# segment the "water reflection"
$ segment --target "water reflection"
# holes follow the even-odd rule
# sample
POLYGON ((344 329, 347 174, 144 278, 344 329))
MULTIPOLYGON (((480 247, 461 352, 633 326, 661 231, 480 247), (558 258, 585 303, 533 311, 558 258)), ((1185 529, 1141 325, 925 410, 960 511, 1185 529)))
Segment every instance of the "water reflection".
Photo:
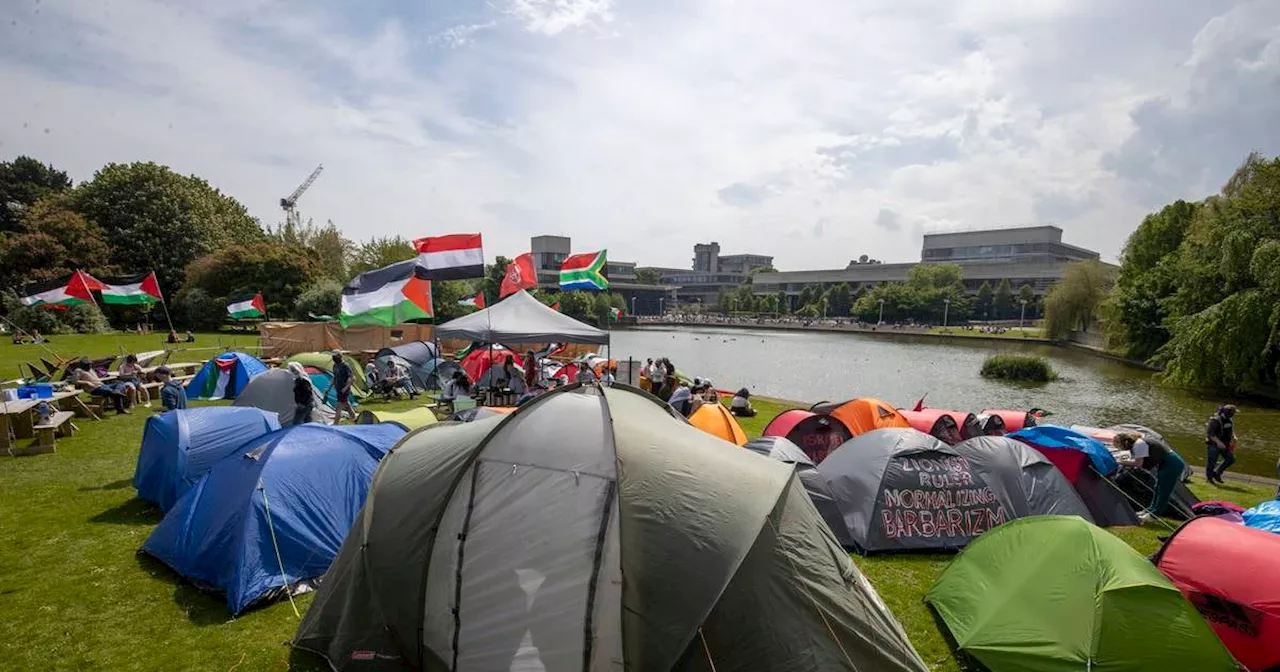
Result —
MULTIPOLYGON (((1149 372, 1073 350, 1013 341, 984 342, 916 336, 743 330, 708 327, 679 329, 644 328, 612 332, 613 356, 639 358, 667 356, 688 375, 710 377, 720 389, 749 387, 755 394, 810 402, 874 395, 899 406, 909 406, 927 393, 927 406, 977 412, 985 408, 1043 408, 1054 412, 1053 422, 1099 426, 1130 422, 1151 426, 1165 434, 1184 457, 1196 464, 1204 464, 1203 425, 1222 400, 1160 386, 1149 372), (1002 352, 1034 353, 1048 357, 1062 379, 1043 385, 1019 385, 986 380, 977 374, 987 355, 1002 352)), ((1236 424, 1241 448, 1235 470, 1273 476, 1280 451, 1280 411, 1233 399, 1241 408, 1236 424)))

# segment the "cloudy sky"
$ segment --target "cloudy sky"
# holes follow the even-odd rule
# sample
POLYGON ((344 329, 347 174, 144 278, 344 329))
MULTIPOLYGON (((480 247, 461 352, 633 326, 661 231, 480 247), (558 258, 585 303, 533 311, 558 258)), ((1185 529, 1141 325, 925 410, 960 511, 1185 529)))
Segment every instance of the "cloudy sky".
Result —
POLYGON ((489 255, 525 252, 530 234, 570 234, 577 252, 609 247, 611 258, 686 267, 697 241, 718 240, 724 252, 773 253, 780 269, 839 267, 863 252, 893 262, 916 259, 922 232, 1052 223, 1064 228, 1067 240, 1114 257, 1143 214, 1175 198, 1198 198, 1216 190, 1249 150, 1280 154, 1280 2, 1129 0, 792 0, 784 3, 707 0, 388 0, 283 2, 263 0, 10 0, 0 22, 0 160, 28 153, 86 179, 106 161, 154 160, 207 178, 268 224, 281 220, 277 203, 322 161, 326 170, 299 205, 305 217, 334 221, 351 237, 482 231, 489 255))

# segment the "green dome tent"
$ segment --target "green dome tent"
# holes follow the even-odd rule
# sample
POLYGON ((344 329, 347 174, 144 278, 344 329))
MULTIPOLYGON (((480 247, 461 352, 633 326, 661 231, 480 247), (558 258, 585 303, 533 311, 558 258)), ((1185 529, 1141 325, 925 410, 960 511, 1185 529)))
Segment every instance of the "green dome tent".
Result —
POLYGON ((1156 567, 1116 536, 1075 516, 1039 516, 1020 519, 994 528, 975 540, 945 569, 925 598, 945 623, 958 647, 992 671, 1047 672, 1170 672, 1176 670, 1203 672, 1236 672, 1233 659, 1197 611, 1156 567))
POLYGON ((655 399, 627 386, 604 387, 575 384, 535 398, 512 413, 467 423, 435 423, 409 435, 383 460, 358 519, 297 632, 293 645, 323 655, 335 669, 728 671, 741 670, 924 672, 926 668, 899 624, 826 527, 791 466, 760 457, 692 427, 655 399))
POLYGON ((358 415, 357 424, 395 423, 409 431, 428 425, 436 423, 437 419, 431 409, 423 407, 418 407, 402 411, 372 410, 364 410, 358 415))

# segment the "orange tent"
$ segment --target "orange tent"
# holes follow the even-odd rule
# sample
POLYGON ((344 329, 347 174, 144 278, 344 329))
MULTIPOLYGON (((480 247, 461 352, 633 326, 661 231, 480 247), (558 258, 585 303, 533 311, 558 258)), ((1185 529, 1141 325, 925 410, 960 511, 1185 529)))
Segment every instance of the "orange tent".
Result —
POLYGON ((688 419, 692 425, 706 432, 739 446, 745 445, 749 439, 737 421, 723 405, 716 403, 703 403, 688 419))
POLYGON ((857 398, 844 403, 830 411, 831 415, 844 423, 854 437, 876 429, 887 428, 910 428, 911 424, 903 414, 886 402, 873 398, 857 398))

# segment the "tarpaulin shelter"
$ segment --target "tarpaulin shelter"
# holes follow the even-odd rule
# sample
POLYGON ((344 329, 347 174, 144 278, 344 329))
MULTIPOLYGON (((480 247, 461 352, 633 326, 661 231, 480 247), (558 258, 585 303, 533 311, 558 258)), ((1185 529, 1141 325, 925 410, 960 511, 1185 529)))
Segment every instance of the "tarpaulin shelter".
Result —
POLYGON ((778 414, 763 430, 763 435, 785 437, 802 449, 816 465, 828 455, 846 441, 853 437, 844 424, 825 413, 816 413, 799 409, 791 409, 778 414))
POLYGON ((842 547, 853 547, 853 541, 848 536, 848 527, 844 522, 837 504, 831 494, 825 479, 818 471, 816 465, 803 450, 787 438, 779 436, 762 436, 747 442, 744 448, 770 458, 793 466, 804 488, 816 508, 842 547))
POLYGON ((735 445, 742 446, 747 442, 747 436, 735 417, 721 404, 708 402, 703 404, 687 418, 689 423, 701 430, 735 445))
POLYGON ((361 509, 378 462, 406 432, 395 424, 332 426, 308 424, 281 429, 258 438, 250 450, 220 461, 177 502, 141 548, 190 580, 225 592, 229 613, 238 614, 257 601, 324 575, 361 509))
POLYGON ((188 395, 198 400, 235 399, 252 378, 267 371, 269 367, 253 355, 239 352, 226 352, 218 355, 208 360, 201 369, 187 384, 188 395))
POLYGON ((437 332, 440 338, 449 338, 495 344, 542 343, 574 343, 605 344, 609 343, 609 334, 544 305, 522 289, 487 308, 438 325, 437 332))
POLYGON ((248 448, 246 444, 262 435, 281 428, 276 414, 255 408, 213 406, 176 410, 149 417, 145 426, 133 480, 139 498, 156 503, 163 511, 168 511, 185 492, 219 460, 248 448))
MULTIPOLYGON (((906 418, 912 428, 931 435, 949 445, 954 445, 967 438, 980 435, 981 431, 965 436, 962 432, 961 427, 950 411, 938 409, 926 409, 919 411, 899 409, 900 413, 906 418)), ((977 428, 976 418, 972 427, 977 428)))
POLYGON ((988 452, 972 451, 966 455, 932 437, 913 429, 890 428, 868 432, 843 444, 817 467, 826 480, 856 550, 866 553, 917 550, 954 550, 964 547, 970 540, 989 529, 1021 515, 1037 513, 1025 493, 1021 466, 1010 459, 997 459, 988 452))
POLYGON ((1035 515, 1075 515, 1094 522, 1090 511, 1070 483, 1051 461, 1033 448, 1007 437, 980 436, 956 444, 953 448, 973 465, 975 470, 987 481, 1001 477, 991 471, 1006 472, 1016 469, 1021 473, 1022 497, 1011 497, 1017 518, 1035 515))
POLYGON ((824 402, 809 409, 814 412, 826 413, 842 422, 854 437, 876 429, 889 428, 910 428, 910 422, 895 408, 886 402, 868 397, 836 403, 824 402))
POLYGON ((1070 483, 1088 508, 1094 522, 1102 527, 1137 525, 1139 521, 1133 506, 1119 487, 1109 479, 1109 474, 1116 472, 1119 466, 1109 451, 1098 441, 1073 430, 1047 425, 1020 430, 1007 436, 1037 450, 1056 466, 1070 483))
POLYGON ((1169 538, 1153 558, 1157 566, 1197 609, 1237 661, 1250 671, 1273 672, 1280 669, 1280 561, 1280 536, 1212 517, 1201 517, 1186 522, 1169 538))
POLYGON ((1174 671, 1233 672, 1237 669, 1229 654, 1200 615, 1160 571, 1124 541, 1076 516, 1037 516, 1018 520, 998 527, 973 542, 942 573, 924 598, 941 618, 959 649, 992 671, 1047 672, 1169 672, 1174 671))
MULTIPOLYGON (((296 409, 293 393, 294 375, 285 369, 272 369, 252 379, 233 403, 234 407, 252 407, 275 413, 282 427, 293 425, 296 409)), ((334 418, 334 409, 325 403, 318 390, 313 387, 314 408, 311 417, 306 422, 331 423, 334 418)))
POLYGON ((1280 534, 1280 500, 1271 500, 1259 504, 1241 513, 1244 524, 1249 527, 1272 533, 1280 534))
POLYGON ((992 416, 996 416, 1000 417, 1004 427, 1007 432, 1014 432, 1025 428, 1037 426, 1037 417, 1032 411, 1016 410, 994 409, 986 409, 981 412, 982 415, 992 416))
POLYGON ((538 397, 507 416, 468 423, 432 425, 405 438, 383 463, 362 513, 298 629, 293 645, 323 655, 335 669, 518 670, 616 669, 659 670, 918 671, 927 670, 893 616, 831 536, 790 466, 740 450, 691 426, 653 398, 628 386, 573 385, 538 397))
POLYGON ((495 416, 508 414, 517 409, 513 406, 483 406, 457 411, 449 417, 449 421, 462 422, 471 422, 484 419, 495 416))
POLYGON ((357 424, 395 423, 407 431, 413 430, 437 422, 437 419, 432 409, 424 407, 418 407, 403 411, 371 410, 364 410, 357 416, 357 424))
POLYGON ((433 344, 420 341, 415 341, 381 349, 375 353, 374 362, 380 374, 384 376, 388 375, 393 361, 406 369, 414 386, 419 389, 441 389, 444 381, 451 375, 458 365, 444 360, 439 357, 433 344))

